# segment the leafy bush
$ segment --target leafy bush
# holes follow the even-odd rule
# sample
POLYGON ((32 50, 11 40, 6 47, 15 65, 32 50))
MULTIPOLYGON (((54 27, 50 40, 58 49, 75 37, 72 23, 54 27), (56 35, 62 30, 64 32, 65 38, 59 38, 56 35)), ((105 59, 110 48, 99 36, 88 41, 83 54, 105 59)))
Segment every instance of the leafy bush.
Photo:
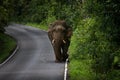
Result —
MULTIPOLYGON (((118 37, 120 33, 119 32, 120 28, 118 27, 119 21, 119 19, 115 17, 118 16, 119 12, 118 13, 119 5, 114 1, 110 1, 106 0, 102 2, 103 1, 98 1, 88 0, 83 3, 83 8, 81 12, 83 12, 82 15, 85 16, 79 23, 76 29, 72 38, 72 42, 70 48, 70 54, 71 52, 70 58, 71 60, 74 59, 81 61, 81 60, 86 59, 86 60, 88 59, 92 60, 91 64, 93 65, 87 65, 92 68, 93 73, 95 73, 96 74, 94 79, 93 80, 107 80, 111 79, 109 78, 110 76, 108 75, 111 75, 113 80, 116 79, 120 78, 116 75, 120 73, 118 72, 115 76, 114 71, 114 64, 119 64, 120 62, 119 52, 120 48, 119 43, 120 38, 118 37), (113 10, 114 9, 116 9, 117 13, 113 10), (109 9, 109 11, 104 10, 107 9, 109 9), (114 77, 117 76, 117 78, 114 77), (112 6, 114 5, 115 7, 112 6), (112 9, 109 8, 111 7, 112 9), (111 11, 113 12, 108 12, 111 11), (107 7, 106 5, 107 3, 107 7)), ((73 64, 72 62, 71 64, 73 64)))
POLYGON ((91 68, 93 60, 92 60, 91 56, 93 53, 94 49, 94 45, 92 44, 90 38, 91 40, 91 35, 92 31, 91 30, 93 26, 93 25, 95 22, 95 20, 91 18, 86 18, 88 19, 84 19, 83 21, 80 21, 79 26, 77 26, 76 30, 75 30, 71 40, 70 51, 70 63, 69 67, 70 71, 69 69, 70 74, 69 72, 70 76, 70 80, 94 80, 95 76, 94 78, 95 73, 93 72, 91 68))
POLYGON ((0 19, 0 32, 4 32, 5 30, 4 31, 4 26, 7 25, 8 19, 8 14, 6 9, 2 6, 0 6, 0 14, 1 12, 0 19))

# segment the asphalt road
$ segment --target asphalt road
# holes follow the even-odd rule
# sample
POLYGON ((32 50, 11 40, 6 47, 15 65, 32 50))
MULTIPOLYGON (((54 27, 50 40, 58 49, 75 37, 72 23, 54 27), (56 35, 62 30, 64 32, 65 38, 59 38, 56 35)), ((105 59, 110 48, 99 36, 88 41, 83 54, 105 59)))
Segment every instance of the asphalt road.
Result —
POLYGON ((64 80, 64 63, 55 63, 55 59, 53 49, 48 38, 47 33, 48 32, 42 31, 41 30, 31 27, 15 24, 13 24, 9 26, 6 28, 7 35, 8 34, 14 37, 18 42, 19 48, 17 52, 4 64, 1 66, 0 67, 0 80, 64 80))

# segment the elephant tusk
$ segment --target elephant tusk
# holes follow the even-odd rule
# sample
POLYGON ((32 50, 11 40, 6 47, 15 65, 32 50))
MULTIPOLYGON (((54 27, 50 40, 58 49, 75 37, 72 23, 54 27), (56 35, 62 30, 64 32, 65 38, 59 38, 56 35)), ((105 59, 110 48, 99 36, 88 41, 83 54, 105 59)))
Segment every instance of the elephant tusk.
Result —
POLYGON ((55 41, 55 40, 54 38, 52 41, 52 45, 55 41))
MULTIPOLYGON (((54 38, 52 41, 52 44, 54 44, 55 40, 54 38)), ((66 42, 67 41, 63 40, 63 43, 66 44, 66 42)))
POLYGON ((67 41, 63 40, 63 43, 66 44, 66 42, 67 41))

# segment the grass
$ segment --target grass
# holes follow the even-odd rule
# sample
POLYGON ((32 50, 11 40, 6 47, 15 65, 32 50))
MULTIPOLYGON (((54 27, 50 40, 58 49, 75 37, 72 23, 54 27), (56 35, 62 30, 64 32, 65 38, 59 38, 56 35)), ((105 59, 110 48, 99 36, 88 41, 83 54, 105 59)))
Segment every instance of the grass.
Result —
POLYGON ((5 34, 1 33, 0 34, 0 63, 1 63, 7 58, 10 56, 16 45, 16 41, 11 37, 5 34))
POLYGON ((27 23, 24 25, 35 27, 40 29, 43 30, 47 31, 48 27, 47 25, 43 24, 31 23, 27 23))
POLYGON ((78 60, 73 59, 69 61, 71 62, 70 63, 68 68, 69 70, 69 77, 70 75, 69 80, 93 80, 94 76, 93 78, 94 75, 90 67, 91 63, 91 61, 89 60, 78 60))
POLYGON ((48 29, 48 25, 50 25, 46 23, 45 25, 45 23, 41 23, 29 22, 22 22, 14 21, 14 23, 21 24, 28 26, 35 27, 35 28, 39 28, 39 29, 47 31, 48 29))

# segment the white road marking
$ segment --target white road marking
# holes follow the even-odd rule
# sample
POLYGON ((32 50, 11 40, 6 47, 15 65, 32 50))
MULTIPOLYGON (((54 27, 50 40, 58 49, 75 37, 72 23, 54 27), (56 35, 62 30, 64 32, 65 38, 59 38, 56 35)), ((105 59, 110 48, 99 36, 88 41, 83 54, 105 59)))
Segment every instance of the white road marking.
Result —
POLYGON ((68 67, 67 62, 68 64, 68 59, 66 59, 65 66, 64 76, 64 80, 67 80, 67 72, 68 68, 66 67, 68 67))

